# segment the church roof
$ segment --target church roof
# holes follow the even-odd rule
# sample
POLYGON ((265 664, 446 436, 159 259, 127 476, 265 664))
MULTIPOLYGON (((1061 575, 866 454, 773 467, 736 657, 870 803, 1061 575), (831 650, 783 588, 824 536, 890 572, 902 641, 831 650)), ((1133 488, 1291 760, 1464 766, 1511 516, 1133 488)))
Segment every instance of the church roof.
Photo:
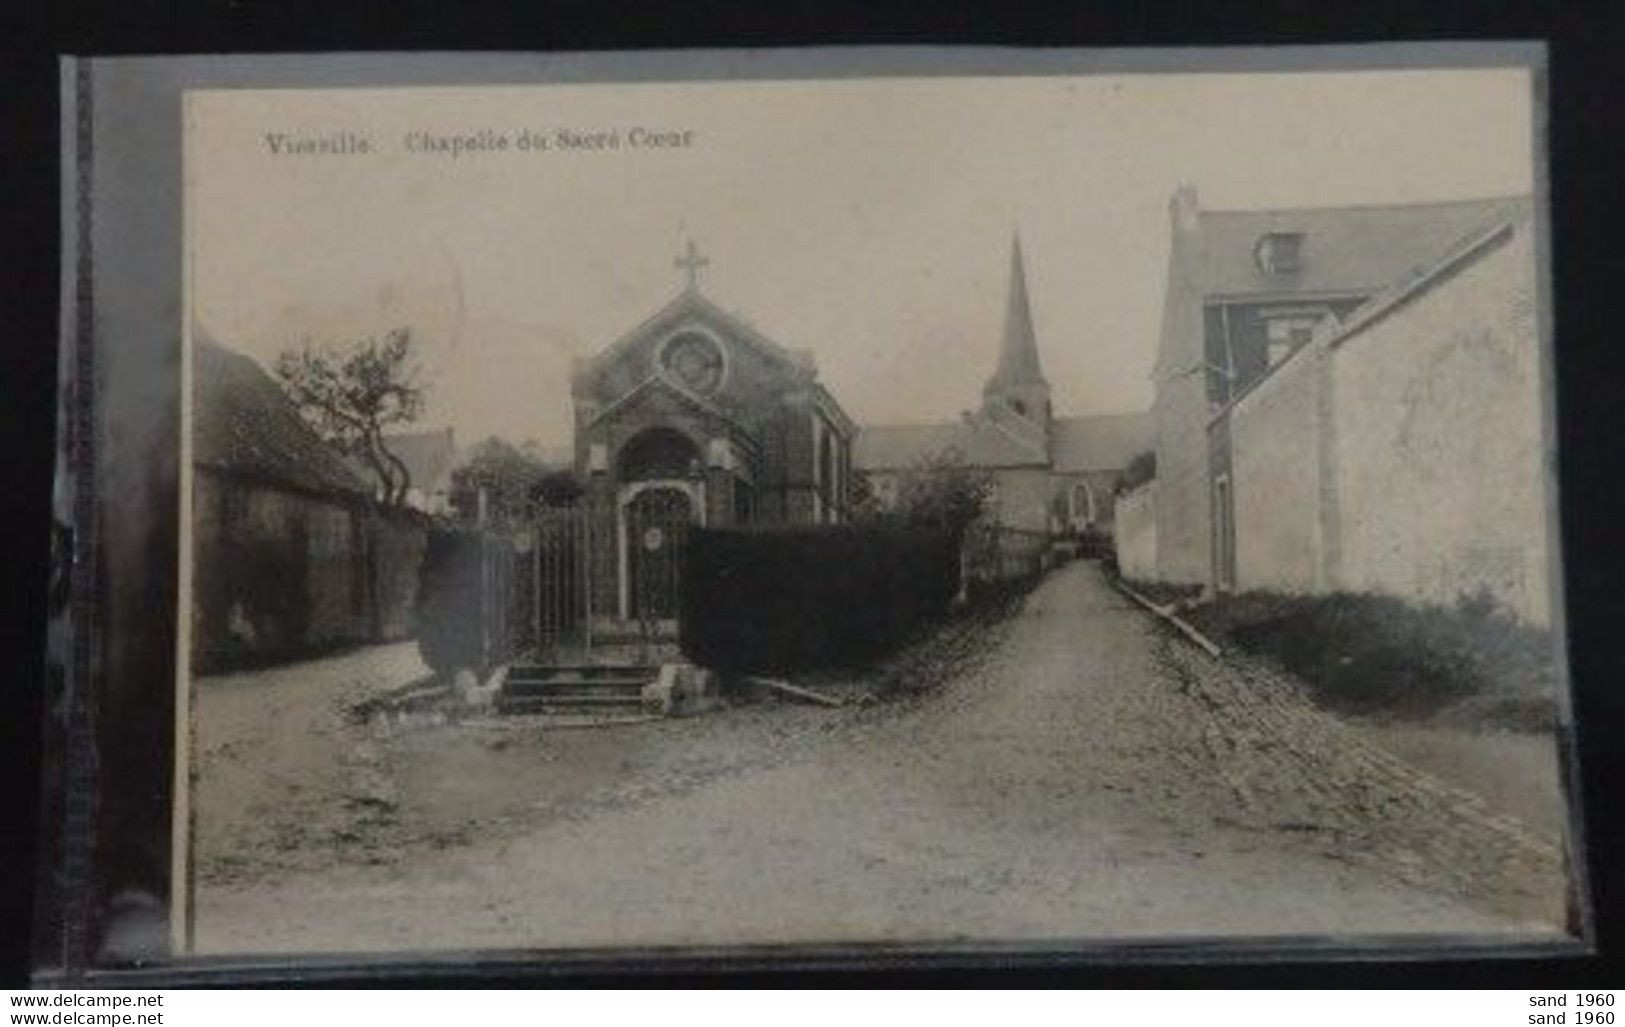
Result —
POLYGON ((1012 240, 1010 276, 1004 332, 999 361, 996 370, 985 386, 984 392, 991 394, 1012 386, 1040 383, 1045 381, 1040 361, 1032 319, 1019 237, 1012 240))
POLYGON ((902 470, 953 452, 967 465, 986 468, 1042 466, 1049 462, 1042 448, 977 415, 961 421, 918 425, 863 426, 859 429, 854 450, 854 465, 865 470, 902 470))
POLYGON ((348 466, 340 453, 310 429, 273 378, 250 358, 223 347, 200 332, 194 340, 192 357, 193 387, 192 457, 194 464, 304 491, 370 495, 369 483, 348 466))
POLYGON ((1153 422, 1149 413, 1130 413, 1056 418, 1052 423, 1051 446, 1054 470, 1063 473, 1123 469, 1133 457, 1153 447, 1153 422))
MULTIPOLYGON (((854 464, 862 470, 903 470, 955 450, 968 465, 989 468, 1042 466, 1047 463, 1041 448, 1028 440, 1019 439, 977 415, 960 421, 929 424, 864 426, 859 430, 854 451, 854 464)), ((1146 413, 1059 417, 1052 422, 1050 450, 1053 470, 1060 474, 1123 469, 1134 456, 1152 447, 1152 417, 1146 413)))
POLYGON ((1461 201, 1393 205, 1264 210, 1202 210, 1199 215, 1200 243, 1196 271, 1200 290, 1207 296, 1274 295, 1375 292, 1427 267, 1466 236, 1531 205, 1528 197, 1504 197, 1461 201), (1297 270, 1271 274, 1262 269, 1254 253, 1262 237, 1275 233, 1301 235, 1301 255, 1297 270))

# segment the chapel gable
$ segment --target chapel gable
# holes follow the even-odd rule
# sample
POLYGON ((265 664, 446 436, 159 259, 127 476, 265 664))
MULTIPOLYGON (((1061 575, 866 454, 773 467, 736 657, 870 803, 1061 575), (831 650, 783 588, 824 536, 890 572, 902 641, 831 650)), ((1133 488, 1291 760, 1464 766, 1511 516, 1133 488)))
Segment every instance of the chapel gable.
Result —
POLYGON ((602 408, 619 401, 657 380, 701 400, 728 416, 750 422, 760 421, 763 407, 777 404, 784 393, 807 387, 817 377, 809 355, 784 348, 691 289, 682 293, 662 310, 598 354, 576 364, 572 390, 578 404, 602 408))

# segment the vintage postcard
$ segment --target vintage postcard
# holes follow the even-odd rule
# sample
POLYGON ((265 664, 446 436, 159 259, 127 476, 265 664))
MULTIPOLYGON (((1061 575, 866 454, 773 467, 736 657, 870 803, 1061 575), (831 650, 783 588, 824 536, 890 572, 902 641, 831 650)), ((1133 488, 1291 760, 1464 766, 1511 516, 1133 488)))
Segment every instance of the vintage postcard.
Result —
POLYGON ((1261 941, 1520 944, 1573 940, 1584 919, 1562 745, 1569 721, 1553 477, 1540 68, 1527 63, 1319 69, 1101 70, 522 84, 194 88, 184 94, 184 394, 179 655, 176 942, 188 954, 654 951, 881 945, 926 951, 1261 941))

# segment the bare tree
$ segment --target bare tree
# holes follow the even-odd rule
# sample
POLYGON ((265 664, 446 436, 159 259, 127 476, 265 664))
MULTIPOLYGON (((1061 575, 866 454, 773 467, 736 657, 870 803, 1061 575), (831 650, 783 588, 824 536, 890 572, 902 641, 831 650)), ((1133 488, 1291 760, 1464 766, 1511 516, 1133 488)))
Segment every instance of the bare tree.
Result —
POLYGON ((274 369, 284 388, 307 421, 327 441, 363 462, 377 478, 384 503, 394 506, 403 505, 412 480, 408 467, 386 446, 385 431, 392 426, 410 423, 421 414, 428 389, 421 381, 411 329, 397 327, 380 340, 372 336, 345 343, 316 345, 307 339, 279 355, 274 369))

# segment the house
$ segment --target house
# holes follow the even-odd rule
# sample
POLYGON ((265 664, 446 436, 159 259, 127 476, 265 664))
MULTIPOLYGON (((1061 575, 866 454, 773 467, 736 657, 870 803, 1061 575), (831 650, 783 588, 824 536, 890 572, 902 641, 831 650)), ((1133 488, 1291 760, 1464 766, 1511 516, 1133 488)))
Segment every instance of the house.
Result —
POLYGON ((429 514, 444 515, 451 513, 451 475, 460 458, 452 427, 439 430, 391 433, 383 436, 383 442, 388 451, 406 466, 410 483, 405 499, 406 505, 429 514))
POLYGON ((192 629, 194 665, 202 672, 244 662, 288 658, 339 645, 407 637, 425 528, 417 518, 376 508, 370 483, 306 424, 275 381, 257 363, 198 332, 192 346, 192 629))
POLYGON ((847 520, 855 425, 818 378, 815 361, 809 352, 788 349, 710 300, 699 288, 698 270, 706 262, 691 248, 677 263, 688 272, 686 287, 646 320, 573 368, 574 468, 584 488, 590 540, 591 613, 615 623, 676 618, 678 547, 686 526, 835 524, 847 520))
POLYGON ((1455 243, 1519 201, 1504 199, 1402 205, 1254 211, 1203 211, 1193 186, 1178 188, 1170 203, 1170 253, 1161 335, 1153 376, 1156 463, 1156 579, 1174 583, 1208 583, 1212 576, 1212 525, 1207 424, 1213 413, 1305 341, 1325 316, 1343 318, 1381 292, 1440 258, 1455 243))
POLYGON ((980 407, 955 421, 930 424, 862 426, 858 436, 854 463, 868 478, 871 491, 883 506, 894 502, 901 477, 930 461, 946 459, 988 472, 994 484, 988 519, 1002 527, 1043 534, 1091 529, 1111 533, 1116 481, 1133 456, 1151 447, 1150 420, 1144 413, 1056 417, 1052 411, 1050 386, 1042 370, 1019 238, 1012 245, 1005 323, 998 362, 985 385, 980 407))
POLYGON ((1485 594, 1532 623, 1549 620, 1547 493, 1532 208, 1528 198, 1294 211, 1201 212, 1188 186, 1174 197, 1168 295, 1155 381, 1156 478, 1124 505, 1134 511, 1135 556, 1125 568, 1162 581, 1203 584, 1214 590, 1372 591, 1432 604, 1485 594))

